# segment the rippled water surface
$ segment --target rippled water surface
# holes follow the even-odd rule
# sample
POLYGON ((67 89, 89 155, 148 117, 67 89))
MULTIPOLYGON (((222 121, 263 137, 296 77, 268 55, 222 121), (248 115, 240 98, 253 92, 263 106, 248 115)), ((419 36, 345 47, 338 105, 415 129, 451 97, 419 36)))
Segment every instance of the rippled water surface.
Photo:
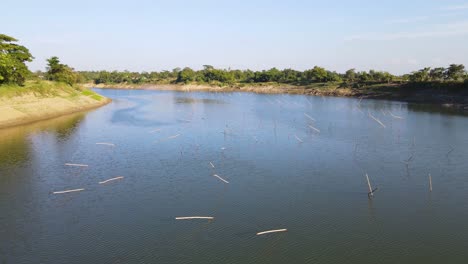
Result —
POLYGON ((160 91, 96 90, 113 99, 112 103, 97 110, 24 126, 0 130, 0 263, 315 263, 466 263, 468 255, 468 117, 438 111, 432 107, 416 106, 395 102, 338 98, 238 93, 187 93, 160 91), (213 216, 214 220, 174 220, 178 216, 213 216), (257 231, 286 228, 287 232, 256 236, 257 231), (376 192, 374 199, 368 199, 367 173, 376 192), (81 192, 58 194, 52 192, 83 188, 81 192), (119 176, 125 177, 102 185, 98 182, 119 176), (67 163, 87 164, 87 167, 64 166, 67 163), (432 177, 433 191, 429 191, 429 173, 432 177), (220 181, 214 173, 230 183, 220 181))

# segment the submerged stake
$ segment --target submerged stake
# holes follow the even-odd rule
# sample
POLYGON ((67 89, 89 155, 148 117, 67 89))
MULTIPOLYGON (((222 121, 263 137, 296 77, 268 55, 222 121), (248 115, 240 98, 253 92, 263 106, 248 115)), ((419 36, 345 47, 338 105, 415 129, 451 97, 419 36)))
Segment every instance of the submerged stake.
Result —
POLYGON ((369 189, 369 193, 367 193, 371 196, 373 196, 373 192, 369 178, 368 174, 366 172, 366 176, 369 189))
POLYGON ((432 192, 432 179, 431 174, 429 174, 429 178, 430 192, 432 192))

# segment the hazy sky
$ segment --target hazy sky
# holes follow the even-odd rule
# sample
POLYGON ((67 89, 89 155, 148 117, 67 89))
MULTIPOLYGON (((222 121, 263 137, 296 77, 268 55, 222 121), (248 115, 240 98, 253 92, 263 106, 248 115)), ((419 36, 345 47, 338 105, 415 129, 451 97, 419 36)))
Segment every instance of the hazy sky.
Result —
POLYGON ((1 5, 0 32, 18 38, 22 44, 28 47, 36 59, 30 65, 31 70, 44 69, 46 58, 54 56, 78 70, 116 70, 147 71, 170 69, 187 66, 198 69, 207 64, 222 68, 250 68, 256 70, 274 67, 303 70, 317 65, 341 72, 350 68, 386 70, 397 74, 411 71, 427 66, 446 66, 451 63, 462 63, 468 66, 468 1, 454 0, 367 0, 355 1, 335 0, 303 1, 247 0, 149 1, 132 0, 94 1, 34 0, 29 1, 13 0, 3 0, 1 5))

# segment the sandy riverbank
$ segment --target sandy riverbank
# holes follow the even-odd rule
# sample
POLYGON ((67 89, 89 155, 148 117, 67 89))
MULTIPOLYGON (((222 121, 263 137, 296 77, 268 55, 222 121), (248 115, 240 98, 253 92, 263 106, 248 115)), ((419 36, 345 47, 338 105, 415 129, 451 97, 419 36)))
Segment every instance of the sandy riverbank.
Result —
POLYGON ((103 97, 89 91, 77 92, 72 93, 65 91, 61 91, 57 94, 51 95, 38 95, 33 93, 29 93, 11 97, 0 97, 0 128, 1 128, 30 123, 82 111, 88 110, 102 106, 110 102, 110 99, 103 97))

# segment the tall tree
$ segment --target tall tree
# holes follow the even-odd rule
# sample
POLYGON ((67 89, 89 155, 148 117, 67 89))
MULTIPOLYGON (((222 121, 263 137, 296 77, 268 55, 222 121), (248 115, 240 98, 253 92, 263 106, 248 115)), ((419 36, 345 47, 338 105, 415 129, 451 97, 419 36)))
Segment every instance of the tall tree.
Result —
POLYGON ((466 73, 465 70, 465 66, 461 64, 451 64, 447 70, 446 71, 446 78, 450 80, 457 81, 463 79, 466 73))
POLYGON ((25 63, 32 61, 33 57, 27 48, 23 46, 16 44, 18 40, 12 37, 0 33, 0 83, 15 83, 20 85, 24 84, 25 79, 30 73, 25 63))
POLYGON ((77 82, 77 76, 74 72, 72 68, 65 64, 61 64, 59 58, 55 56, 48 59, 47 60, 48 63, 46 75, 47 79, 50 80, 67 83, 67 84, 72 85, 77 82))

